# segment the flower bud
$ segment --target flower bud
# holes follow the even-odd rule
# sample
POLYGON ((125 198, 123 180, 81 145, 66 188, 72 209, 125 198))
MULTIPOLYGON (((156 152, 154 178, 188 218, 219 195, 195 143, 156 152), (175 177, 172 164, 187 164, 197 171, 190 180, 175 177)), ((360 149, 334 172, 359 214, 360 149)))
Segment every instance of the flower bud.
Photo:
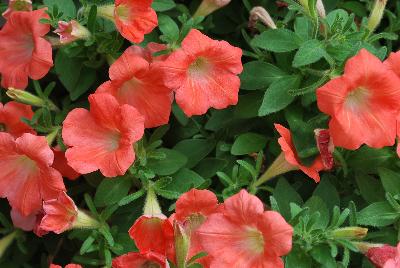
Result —
POLYGON ((0 259, 1 259, 7 249, 11 244, 17 235, 18 230, 13 232, 0 239, 0 259))
POLYGON ((185 228, 181 224, 176 221, 174 223, 174 232, 175 248, 176 254, 177 268, 185 268, 186 266, 186 262, 190 246, 190 238, 187 234, 185 228))
POLYGON ((147 216, 151 217, 154 216, 160 216, 165 217, 162 213, 161 209, 158 202, 157 197, 152 186, 153 185, 149 185, 148 192, 147 190, 147 195, 144 208, 144 215, 147 216))
POLYGON ((17 11, 32 11, 32 4, 31 0, 10 0, 9 2, 8 9, 2 14, 4 18, 8 19, 12 12, 17 11))
POLYGON ((227 5, 232 1, 230 0, 203 0, 193 17, 201 17, 199 16, 205 17, 219 9, 227 5))
POLYGON ((358 227, 354 226, 356 227, 348 227, 340 228, 336 229, 331 232, 330 236, 339 239, 351 239, 349 240, 356 239, 362 239, 367 235, 368 231, 368 229, 366 228, 358 227))
POLYGON ((316 5, 317 11, 318 13, 321 18, 325 18, 326 17, 326 13, 324 5, 322 1, 323 0, 317 0, 316 5))
POLYGON ((76 220, 74 221, 72 225, 72 229, 96 229, 100 227, 100 223, 86 212, 78 208, 76 220))
POLYGON ((255 7, 250 11, 249 25, 249 28, 254 28, 257 21, 260 21, 265 25, 273 29, 277 29, 276 25, 270 15, 263 7, 259 6, 255 7))
POLYGON ((53 32, 60 36, 60 40, 61 44, 67 44, 73 42, 77 40, 82 39, 86 40, 90 38, 91 34, 88 29, 80 24, 77 21, 73 20, 69 21, 71 22, 59 21, 58 24, 58 28, 53 32))
POLYGON ((374 5, 369 19, 368 22, 367 28, 368 28, 370 32, 373 32, 380 23, 382 19, 383 15, 387 2, 387 0, 376 0, 374 5))
POLYGON ((6 92, 7 96, 16 101, 25 104, 37 107, 47 107, 52 110, 54 111, 58 111, 59 110, 57 106, 52 102, 49 100, 44 100, 41 98, 26 91, 18 89, 13 88, 9 88, 6 92))

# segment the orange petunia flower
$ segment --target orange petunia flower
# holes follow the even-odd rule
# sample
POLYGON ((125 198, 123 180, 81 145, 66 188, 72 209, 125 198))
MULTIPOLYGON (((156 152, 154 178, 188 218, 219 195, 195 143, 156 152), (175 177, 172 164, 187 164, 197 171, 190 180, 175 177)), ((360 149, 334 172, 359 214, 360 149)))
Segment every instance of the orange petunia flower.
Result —
POLYGON ((63 129, 62 134, 65 144, 71 147, 66 152, 66 157, 70 166, 76 171, 82 174, 86 174, 99 170, 105 177, 114 177, 120 175, 124 175, 127 170, 133 163, 135 159, 135 153, 132 145, 137 141, 141 139, 144 133, 144 118, 136 109, 129 105, 124 105, 120 106, 116 99, 109 94, 101 93, 89 95, 90 111, 81 108, 75 109, 69 113, 63 124, 63 129))
POLYGON ((352 150, 359 148, 362 144, 366 144, 371 147, 376 148, 394 145, 396 134, 396 120, 400 107, 400 86, 399 88, 400 80, 393 71, 392 71, 376 57, 363 48, 357 55, 347 61, 343 75, 332 80, 317 90, 317 96, 318 106, 321 111, 331 116, 329 125, 329 129, 333 139, 333 143, 337 146, 352 150))
POLYGON ((65 152, 61 151, 61 149, 57 146, 53 148, 52 148, 54 155, 54 161, 52 167, 59 171, 63 177, 64 177, 70 180, 75 180, 79 178, 81 174, 75 171, 72 167, 68 165, 68 162, 65 156, 65 152))
POLYGON ((23 11, 13 12, 0 32, 0 72, 2 76, 1 86, 5 88, 13 87, 20 89, 25 89, 28 84, 28 77, 37 80, 43 78, 49 71, 53 65, 51 44, 43 38, 50 30, 50 25, 46 24, 40 23, 40 19, 49 18, 44 9, 29 12, 23 11))
POLYGON ((26 133, 36 134, 36 132, 28 125, 21 120, 22 118, 31 119, 33 115, 33 112, 30 106, 11 101, 5 104, 4 105, 0 103, 0 132, 6 132, 17 138, 23 134, 26 133))
POLYGON ((119 257, 115 258, 112 263, 112 268, 142 268, 146 267, 159 268, 168 268, 170 267, 165 257, 165 256, 152 252, 148 252, 143 254, 139 253, 128 253, 119 257))
POLYGON ((205 114, 209 108, 223 109, 238 102, 238 95, 240 84, 240 80, 238 76, 242 71, 243 67, 241 62, 242 50, 229 44, 225 41, 217 41, 211 39, 197 30, 193 28, 183 41, 181 48, 172 53, 162 65, 166 85, 176 92, 175 98, 178 104, 187 116, 198 115, 205 114))

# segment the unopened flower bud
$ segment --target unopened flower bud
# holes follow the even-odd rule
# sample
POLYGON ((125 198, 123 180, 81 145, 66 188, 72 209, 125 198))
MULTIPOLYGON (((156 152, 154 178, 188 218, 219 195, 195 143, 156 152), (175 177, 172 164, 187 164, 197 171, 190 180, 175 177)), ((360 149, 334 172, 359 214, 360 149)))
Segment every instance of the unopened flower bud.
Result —
POLYGON ((387 2, 387 0, 376 0, 373 7, 371 14, 368 21, 368 25, 367 26, 370 32, 373 32, 380 23, 382 19, 383 15, 387 2))
POLYGON ((49 100, 45 100, 41 98, 26 91, 18 89, 13 88, 9 88, 6 92, 7 96, 16 101, 25 104, 37 107, 47 107, 52 110, 54 111, 58 111, 59 109, 54 103, 49 100))
POLYGON ((334 146, 329 130, 325 129, 318 129, 314 130, 317 146, 320 153, 323 164, 325 169, 328 170, 332 169, 334 165, 334 160, 333 156, 334 146))
POLYGON ((263 7, 259 6, 255 7, 250 11, 249 25, 249 28, 254 28, 257 21, 260 21, 265 25, 273 29, 276 29, 277 27, 270 15, 263 7))
POLYGON ((354 226, 356 227, 349 227, 339 228, 332 231, 330 235, 331 236, 338 239, 363 239, 367 234, 368 233, 368 229, 366 228, 358 227, 354 226))
POLYGON ((153 185, 149 185, 148 192, 147 190, 147 195, 144 208, 144 215, 147 216, 151 217, 156 216, 165 217, 162 213, 160 206, 158 202, 157 197, 152 186, 153 185))
POLYGON ((15 11, 32 11, 32 4, 31 0, 10 0, 9 2, 8 9, 2 14, 4 18, 8 19, 12 12, 13 13, 15 11))
POLYGON ((182 268, 186 267, 186 262, 190 246, 190 238, 186 232, 185 228, 181 224, 176 221, 174 223, 174 233, 175 247, 177 264, 177 268, 182 268))
POLYGON ((90 38, 91 35, 88 29, 77 22, 77 21, 73 20, 69 22, 61 21, 58 22, 58 28, 53 32, 60 36, 60 40, 61 44, 66 44, 82 39, 86 40, 90 38))
POLYGON ((322 1, 323 0, 317 0, 316 5, 317 11, 318 13, 321 18, 325 18, 326 17, 326 13, 324 5, 322 1))
POLYGON ((18 230, 13 232, 0 239, 0 259, 1 259, 7 249, 11 244, 17 235, 18 230))
POLYGON ((200 16, 204 17, 227 5, 232 1, 230 0, 203 0, 193 17, 200 17, 200 16))

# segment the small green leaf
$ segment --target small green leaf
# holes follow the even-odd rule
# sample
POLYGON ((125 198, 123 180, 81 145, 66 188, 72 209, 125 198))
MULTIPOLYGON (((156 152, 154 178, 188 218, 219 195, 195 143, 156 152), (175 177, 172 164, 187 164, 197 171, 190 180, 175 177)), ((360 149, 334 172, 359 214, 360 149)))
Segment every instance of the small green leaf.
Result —
POLYGON ((63 13, 63 14, 62 18, 69 19, 75 18, 76 16, 76 8, 74 3, 73 0, 43 0, 43 2, 50 10, 52 12, 54 6, 57 6, 58 11, 63 13))
POLYGON ((307 41, 301 45, 299 49, 295 55, 293 62, 293 67, 300 67, 311 64, 316 62, 322 58, 326 55, 326 52, 321 42, 317 40, 313 39, 315 40, 311 40, 307 41))
POLYGON ((234 155, 244 155, 260 151, 264 148, 267 142, 267 138, 264 136, 259 134, 253 133, 246 133, 237 137, 231 149, 231 154, 234 155))
POLYGON ((147 167, 154 171, 157 174, 163 176, 170 175, 178 171, 178 170, 186 165, 188 161, 187 157, 178 151, 176 150, 167 149, 163 148, 164 149, 160 149, 156 150, 156 152, 160 152, 165 154, 165 159, 157 160, 153 159, 149 159, 147 165, 147 167))
POLYGON ((166 41, 170 42, 174 42, 178 40, 179 38, 179 28, 178 26, 172 18, 166 15, 162 14, 158 16, 159 30, 163 33, 163 37, 166 41))
POLYGON ((379 168, 378 171, 382 184, 385 190, 390 193, 394 196, 396 195, 400 195, 400 177, 399 173, 385 168, 379 168))
POLYGON ((274 52, 287 52, 292 51, 299 48, 300 39, 295 33, 289 30, 285 29, 269 29, 254 38, 251 43, 253 46, 264 49, 274 52))
POLYGON ((291 214, 290 211, 290 203, 294 203, 299 205, 303 205, 303 201, 301 197, 293 187, 283 178, 280 178, 273 192, 273 196, 277 202, 278 205, 280 210, 279 212, 287 219, 289 219, 291 214))
POLYGON ((241 82, 241 88, 244 89, 249 90, 264 89, 268 87, 272 83, 283 78, 288 75, 277 67, 271 64, 259 61, 254 61, 244 64, 244 68, 243 72, 240 76, 241 82))
POLYGON ((377 202, 370 205, 357 213, 357 224, 362 225, 372 226, 379 227, 387 226, 393 224, 400 216, 400 212, 396 212, 388 202, 377 202))
POLYGON ((172 178, 171 183, 162 189, 160 190, 164 190, 182 194, 186 192, 192 188, 194 188, 198 187, 203 184, 205 180, 199 175, 195 172, 186 168, 184 168, 175 174, 171 175, 172 178))
POLYGON ((211 152, 215 147, 215 141, 213 140, 199 139, 189 139, 181 141, 179 143, 175 145, 174 150, 175 150, 181 153, 187 157, 188 161, 186 165, 187 168, 191 168, 195 166, 211 152))
POLYGON ((170 10, 174 8, 175 8, 176 5, 174 1, 172 0, 154 0, 152 6, 153 9, 158 12, 162 12, 170 10))
POLYGON ((97 207, 102 207, 114 204, 120 201, 124 197, 126 196, 131 186, 131 181, 125 178, 119 178, 115 179, 104 179, 98 187, 95 195, 94 202, 97 207))

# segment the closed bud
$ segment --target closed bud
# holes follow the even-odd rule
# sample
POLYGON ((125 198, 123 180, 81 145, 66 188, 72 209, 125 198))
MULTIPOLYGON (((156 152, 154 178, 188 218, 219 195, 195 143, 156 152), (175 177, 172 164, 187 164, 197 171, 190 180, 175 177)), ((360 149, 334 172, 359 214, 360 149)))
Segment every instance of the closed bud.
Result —
POLYGON ((203 0, 193 17, 204 17, 227 5, 232 1, 230 0, 203 0))
POLYGON ((60 36, 60 40, 61 44, 67 44, 81 39, 86 40, 90 38, 91 34, 88 29, 80 24, 76 21, 74 20, 68 21, 70 22, 60 21, 58 23, 58 28, 53 32, 60 36))
POLYGON ((21 103, 37 107, 48 107, 50 110, 57 111, 59 110, 57 106, 49 100, 45 100, 41 98, 26 91, 18 89, 13 88, 9 88, 6 92, 7 96, 16 101, 20 103, 21 103))
POLYGON ((185 228, 181 224, 176 221, 174 223, 174 230, 175 248, 176 254, 177 268, 185 268, 186 266, 186 262, 190 246, 190 238, 186 232, 185 228))
POLYGON ((374 31, 378 26, 380 23, 382 19, 383 15, 387 2, 387 0, 375 0, 375 1, 371 14, 369 18, 367 27, 370 32, 374 32, 374 31))
POLYGON ((257 21, 260 21, 265 25, 272 29, 276 29, 277 27, 270 15, 263 7, 259 6, 255 7, 250 11, 249 25, 249 28, 254 28, 257 21))
POLYGON ((336 229, 331 232, 330 236, 337 239, 348 239, 352 240, 353 239, 358 239, 356 240, 362 239, 367 235, 368 231, 368 229, 366 228, 358 227, 354 226, 356 227, 348 227, 340 228, 336 229))

